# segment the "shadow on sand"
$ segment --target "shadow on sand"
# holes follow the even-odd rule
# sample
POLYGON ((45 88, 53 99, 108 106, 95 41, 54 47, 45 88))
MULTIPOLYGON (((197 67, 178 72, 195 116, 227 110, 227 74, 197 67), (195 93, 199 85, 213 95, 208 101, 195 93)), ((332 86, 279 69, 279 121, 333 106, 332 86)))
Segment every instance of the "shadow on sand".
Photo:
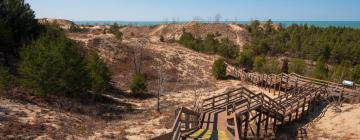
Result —
POLYGON ((313 123, 318 121, 319 120, 324 116, 326 111, 331 107, 328 102, 324 100, 320 100, 315 106, 311 107, 309 112, 306 116, 306 114, 298 119, 287 124, 283 125, 281 125, 278 127, 276 135, 277 139, 303 139, 307 139, 307 132, 306 128, 313 123))

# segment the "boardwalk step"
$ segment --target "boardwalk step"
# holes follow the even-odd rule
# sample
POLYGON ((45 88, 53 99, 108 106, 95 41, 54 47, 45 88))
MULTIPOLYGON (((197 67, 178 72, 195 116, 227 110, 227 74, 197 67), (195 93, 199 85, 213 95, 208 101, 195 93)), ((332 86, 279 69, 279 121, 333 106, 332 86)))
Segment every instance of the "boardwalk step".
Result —
POLYGON ((200 129, 198 130, 189 136, 188 139, 201 140, 228 140, 228 139, 225 132, 224 131, 210 130, 202 129, 200 129))

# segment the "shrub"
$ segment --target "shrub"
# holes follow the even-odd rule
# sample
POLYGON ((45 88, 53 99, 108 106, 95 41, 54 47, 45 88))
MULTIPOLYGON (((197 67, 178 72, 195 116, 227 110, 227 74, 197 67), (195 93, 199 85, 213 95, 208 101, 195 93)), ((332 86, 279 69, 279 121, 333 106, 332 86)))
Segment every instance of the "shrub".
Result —
POLYGON ((312 73, 312 76, 319 79, 323 79, 323 80, 327 79, 328 75, 328 69, 327 64, 326 64, 324 59, 319 58, 316 63, 315 68, 312 73))
POLYGON ((146 75, 144 74, 138 73, 134 75, 132 81, 130 85, 130 90, 131 88, 132 93, 138 94, 142 94, 146 92, 147 91, 146 80, 146 75))
POLYGON ((288 62, 289 62, 288 59, 284 59, 282 65, 281 72, 284 73, 288 74, 289 73, 288 62))
POLYGON ((92 91, 98 94, 99 94, 103 93, 107 88, 108 90, 110 79, 110 74, 108 69, 106 65, 99 57, 96 52, 91 52, 89 56, 88 55, 87 63, 86 67, 89 73, 89 76, 91 81, 92 91))
POLYGON ((305 62, 301 59, 293 59, 289 65, 289 71, 295 73, 300 74, 304 74, 305 72, 306 67, 305 62))
POLYGON ((76 33, 85 32, 86 30, 87 29, 83 29, 79 27, 79 26, 75 24, 71 24, 70 29, 69 27, 69 32, 76 33))
POLYGON ((216 79, 224 79, 226 76, 227 64, 226 64, 224 59, 217 59, 213 64, 212 70, 214 75, 216 79))
POLYGON ((73 96, 79 95, 85 93, 89 90, 89 80, 87 71, 85 68, 85 64, 82 57, 80 55, 77 47, 74 42, 70 41, 66 38, 65 34, 57 29, 48 26, 47 30, 39 39, 29 46, 26 47, 21 50, 21 61, 18 70, 21 76, 21 82, 24 86, 28 87, 32 90, 35 95, 43 95, 60 93, 64 93, 68 95, 73 96))
POLYGON ((351 80, 351 65, 350 61, 344 61, 339 65, 335 65, 337 66, 332 67, 331 72, 331 74, 329 74, 331 80, 335 82, 341 82, 343 80, 351 80))
POLYGON ((352 71, 352 78, 356 83, 360 84, 360 64, 359 64, 355 66, 352 71))
POLYGON ((239 52, 238 46, 236 45, 227 38, 224 39, 223 38, 219 47, 217 49, 218 54, 219 54, 224 57, 226 58, 233 59, 237 57, 237 55, 239 52))
POLYGON ((117 39, 121 41, 122 41, 123 33, 119 31, 120 28, 118 24, 117 23, 113 23, 115 24, 111 26, 110 27, 109 31, 110 29, 110 33, 112 33, 115 37, 117 39))
POLYGON ((10 81, 12 81, 12 77, 11 76, 6 69, 0 66, 0 95, 8 92, 8 90, 10 90, 12 82, 10 81))
POLYGON ((212 34, 208 34, 206 38, 205 39, 202 44, 203 44, 204 50, 206 52, 212 53, 216 53, 217 52, 217 48, 219 44, 220 43, 216 40, 214 35, 212 34))
POLYGON ((266 63, 264 70, 266 73, 271 74, 279 73, 280 71, 279 66, 278 68, 279 64, 277 60, 276 59, 276 58, 272 58, 270 62, 271 63, 266 63))
POLYGON ((240 66, 244 67, 248 69, 251 69, 253 66, 254 53, 250 50, 244 50, 244 51, 240 53, 236 60, 237 60, 237 64, 240 66))
POLYGON ((165 42, 164 36, 161 35, 160 38, 160 42, 165 42))
POLYGON ((253 67, 254 65, 253 70, 260 72, 263 72, 264 71, 264 67, 266 62, 266 59, 264 57, 260 56, 256 56, 254 60, 254 62, 253 67))

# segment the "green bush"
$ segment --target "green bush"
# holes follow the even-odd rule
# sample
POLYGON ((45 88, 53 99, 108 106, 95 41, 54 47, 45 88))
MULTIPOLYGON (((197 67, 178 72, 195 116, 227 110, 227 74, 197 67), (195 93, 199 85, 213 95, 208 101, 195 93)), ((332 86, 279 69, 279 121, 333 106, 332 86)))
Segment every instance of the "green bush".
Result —
POLYGON ((87 63, 86 67, 89 73, 89 76, 91 80, 91 84, 93 92, 99 94, 103 93, 103 92, 109 88, 109 84, 110 80, 111 80, 109 71, 106 65, 99 57, 96 52, 91 52, 87 59, 87 63))
POLYGON ((11 89, 12 80, 12 77, 5 68, 4 68, 0 66, 0 95, 9 92, 7 91, 11 89))
POLYGON ((253 52, 250 50, 246 50, 242 51, 236 59, 238 65, 244 67, 248 69, 252 69, 253 65, 254 56, 255 56, 253 52))
POLYGON ((266 63, 266 59, 264 57, 260 56, 256 56, 254 60, 254 62, 253 67, 254 65, 253 70, 260 72, 264 72, 265 67, 264 69, 264 67, 266 63))
POLYGON ((327 65, 324 60, 324 59, 319 58, 316 63, 315 68, 312 73, 312 76, 316 78, 326 80, 328 76, 328 69, 327 65))
POLYGON ((352 78, 356 83, 360 84, 360 64, 358 65, 357 65, 353 68, 352 73, 352 78))
POLYGON ((301 59, 294 59, 290 62, 289 66, 289 70, 291 73, 304 74, 305 72, 306 67, 305 62, 301 59))
POLYGON ((21 61, 18 70, 21 76, 21 83, 25 86, 31 89, 35 95, 44 96, 42 95, 52 94, 63 93, 67 95, 74 96, 80 95, 87 92, 90 87, 88 75, 83 59, 80 55, 79 51, 75 43, 67 39, 64 33, 57 29, 50 27, 48 27, 46 32, 37 40, 30 45, 26 47, 21 50, 21 61))
POLYGON ((217 48, 219 44, 220 43, 216 40, 214 35, 212 34, 208 34, 206 38, 205 39, 202 44, 205 52, 211 53, 215 53, 217 52, 217 48))
POLYGON ((288 67, 289 60, 288 59, 284 59, 282 62, 281 72, 284 73, 288 74, 289 72, 289 65, 288 67))
POLYGON ((271 63, 266 63, 265 67, 264 69, 265 73, 271 74, 275 74, 280 72, 279 65, 279 64, 276 58, 272 58, 270 62, 271 63))
POLYGON ((219 47, 216 48, 218 49, 216 49, 218 53, 219 54, 224 57, 227 58, 231 59, 235 59, 236 58, 238 53, 239 53, 239 49, 237 45, 236 45, 227 38, 223 39, 222 39, 219 47))
POLYGON ((226 78, 226 76, 227 64, 226 64, 224 59, 217 59, 213 64, 212 68, 213 74, 214 75, 216 79, 222 79, 226 78))
POLYGON ((122 41, 123 33, 119 31, 120 27, 117 23, 114 23, 114 25, 110 26, 110 33, 112 33, 115 37, 117 39, 121 41, 122 41))
POLYGON ((131 88, 132 93, 139 94, 141 94, 146 93, 147 89, 146 82, 146 76, 145 74, 137 73, 139 74, 135 74, 133 77, 132 81, 130 85, 130 90, 131 88))
POLYGON ((70 29, 69 27, 69 32, 76 33, 86 32, 88 30, 80 28, 79 26, 75 24, 71 24, 70 29))
POLYGON ((350 66, 351 68, 351 64, 348 60, 348 62, 343 62, 339 65, 334 66, 331 71, 331 74, 328 74, 332 77, 330 77, 332 81, 340 83, 343 80, 351 80, 351 71, 350 66))
POLYGON ((164 36, 162 35, 161 35, 159 40, 161 41, 159 42, 165 42, 164 36))

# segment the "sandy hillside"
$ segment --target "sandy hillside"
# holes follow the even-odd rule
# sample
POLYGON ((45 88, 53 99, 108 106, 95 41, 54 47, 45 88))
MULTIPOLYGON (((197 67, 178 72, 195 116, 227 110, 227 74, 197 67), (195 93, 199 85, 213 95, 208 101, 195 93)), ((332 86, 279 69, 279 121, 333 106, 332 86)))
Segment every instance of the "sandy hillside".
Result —
MULTIPOLYGON (((207 34, 219 32, 219 38, 228 37, 240 45, 248 40, 246 31, 238 25, 228 24, 207 24, 187 23, 185 24, 171 24, 143 27, 130 26, 120 29, 124 34, 124 40, 120 42, 111 34, 103 34, 102 30, 109 27, 95 26, 85 33, 68 33, 68 37, 78 42, 83 49, 96 50, 103 60, 107 63, 112 74, 113 91, 104 95, 107 101, 89 105, 81 105, 67 101, 69 99, 44 101, 31 96, 24 100, 18 100, 10 98, 0 98, 0 137, 17 139, 21 137, 32 139, 127 139, 131 140, 148 139, 170 131, 175 116, 174 112, 176 108, 183 106, 193 108, 203 99, 217 95, 238 87, 244 86, 256 93, 262 92, 274 98, 273 92, 267 94, 267 90, 236 80, 215 80, 212 75, 211 68, 214 60, 220 56, 200 53, 188 49, 177 43, 161 43, 158 36, 163 35, 166 39, 179 38, 183 28, 199 37, 203 37, 207 34), (141 51, 141 71, 147 75, 149 92, 155 94, 159 88, 157 81, 162 74, 164 81, 160 99, 161 112, 156 112, 157 99, 152 96, 145 98, 137 98, 129 94, 129 83, 134 72, 134 60, 138 60, 136 56, 141 51)), ((338 139, 340 137, 357 138, 360 130, 355 128, 360 121, 359 112, 360 105, 346 105, 342 109, 342 113, 337 113, 330 109, 326 110, 324 116, 314 123, 314 127, 307 127, 310 138, 338 139)))

